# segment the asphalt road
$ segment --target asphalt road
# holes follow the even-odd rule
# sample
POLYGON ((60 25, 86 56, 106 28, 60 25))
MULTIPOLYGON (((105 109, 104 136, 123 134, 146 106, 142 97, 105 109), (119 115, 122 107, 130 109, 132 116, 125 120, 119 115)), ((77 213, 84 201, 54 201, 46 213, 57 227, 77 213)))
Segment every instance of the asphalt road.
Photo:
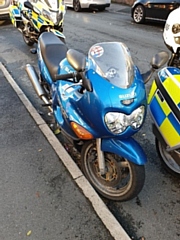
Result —
MULTIPOLYGON (((138 197, 130 201, 121 203, 110 201, 103 199, 104 202, 131 237, 136 240, 143 237, 148 240, 167 240, 171 239, 176 240, 180 238, 180 181, 169 175, 162 167, 155 148, 154 141, 154 137, 151 130, 151 119, 148 113, 143 129, 134 137, 139 141, 146 153, 148 158, 148 162, 146 166, 146 178, 145 185, 138 197)), ((127 7, 118 8, 116 4, 110 12, 106 11, 102 13, 86 12, 76 13, 68 8, 65 19, 64 32, 69 48, 74 48, 86 53, 91 45, 97 42, 106 41, 120 41, 125 42, 130 49, 133 59, 142 72, 147 71, 152 56, 159 51, 167 49, 163 44, 162 33, 163 26, 161 24, 149 23, 145 25, 135 25, 131 20, 127 7)), ((45 111, 40 106, 40 101, 36 96, 26 76, 24 69, 26 63, 36 64, 36 55, 29 55, 29 47, 25 45, 19 32, 9 24, 0 25, 0 61, 4 63, 18 84, 23 90, 36 108, 41 112, 45 111)), ((152 80, 147 85, 147 93, 148 93, 152 80)))
MULTIPOLYGON (((86 183, 81 173, 77 170, 73 169, 74 179, 70 175, 63 163, 62 159, 65 159, 67 165, 73 166, 69 160, 68 156, 61 151, 61 146, 54 141, 48 126, 44 124, 36 115, 35 122, 8 81, 0 66, 0 107, 1 111, 0 122, 0 160, 1 164, 0 173, 0 240, 27 239, 49 240, 51 239, 55 240, 74 239, 78 240, 89 239, 89 240, 98 239, 102 240, 106 239, 110 240, 119 238, 113 238, 109 231, 98 216, 94 208, 97 206, 103 210, 106 206, 102 207, 96 195, 91 190, 86 183), (93 207, 90 202, 83 192, 83 187, 81 191, 76 182, 80 184, 84 183, 84 185, 97 202, 93 207), (60 152, 60 156, 54 151, 54 147, 58 148, 60 152), (45 132, 45 137, 41 131, 45 132)), ((31 109, 31 104, 24 100, 29 109, 31 114, 38 114, 31 109)), ((19 92, 21 99, 23 99, 23 93, 19 92)))

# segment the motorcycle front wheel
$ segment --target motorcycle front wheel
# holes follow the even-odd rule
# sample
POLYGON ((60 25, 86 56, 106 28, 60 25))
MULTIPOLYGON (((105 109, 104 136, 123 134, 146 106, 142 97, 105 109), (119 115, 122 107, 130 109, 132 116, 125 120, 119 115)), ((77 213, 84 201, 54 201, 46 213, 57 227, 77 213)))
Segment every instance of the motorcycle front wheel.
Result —
MULTIPOLYGON (((174 176, 179 178, 180 176, 180 165, 174 158, 175 156, 180 158, 180 152, 180 148, 179 150, 175 150, 171 152, 167 152, 165 147, 156 137, 156 148, 159 156, 162 163, 162 164, 167 171, 174 176)), ((180 159, 179 158, 179 163, 180 161, 180 159)))
POLYGON ((34 45, 34 41, 30 40, 29 36, 28 38, 25 34, 23 34, 23 38, 25 43, 29 46, 33 46, 34 45))
POLYGON ((81 155, 81 162, 82 170, 85 176, 98 193, 104 197, 111 200, 122 201, 126 201, 131 199, 137 196, 142 189, 144 185, 145 177, 145 170, 144 166, 137 165, 118 155, 112 153, 104 152, 105 163, 106 169, 106 173, 102 176, 99 171, 98 162, 96 144, 92 142, 88 142, 83 145, 81 155))

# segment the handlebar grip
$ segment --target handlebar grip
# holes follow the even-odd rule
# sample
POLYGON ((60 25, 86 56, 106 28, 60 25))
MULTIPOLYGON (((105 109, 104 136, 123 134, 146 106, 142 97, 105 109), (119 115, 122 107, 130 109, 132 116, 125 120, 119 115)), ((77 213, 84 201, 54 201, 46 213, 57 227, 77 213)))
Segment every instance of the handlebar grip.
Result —
POLYGON ((62 74, 56 75, 54 79, 54 81, 61 80, 66 80, 70 78, 75 78, 76 76, 76 75, 73 71, 72 73, 62 74))

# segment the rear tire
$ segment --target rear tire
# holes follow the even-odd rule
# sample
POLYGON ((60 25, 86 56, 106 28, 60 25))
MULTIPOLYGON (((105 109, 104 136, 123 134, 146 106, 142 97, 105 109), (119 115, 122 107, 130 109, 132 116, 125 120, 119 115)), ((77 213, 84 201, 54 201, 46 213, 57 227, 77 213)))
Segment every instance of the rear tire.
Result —
POLYGON ((98 10, 100 11, 104 11, 105 9, 105 7, 99 7, 98 10))
MULTIPOLYGON (((157 138, 156 138, 155 142, 156 144, 156 148, 161 161, 164 168, 172 175, 176 177, 180 178, 180 165, 173 159, 173 155, 166 151, 165 146, 164 148, 164 144, 163 146, 160 141, 159 142, 157 138)), ((179 151, 177 149, 176 152, 177 150, 180 154, 180 148, 179 151)))
POLYGON ((81 10, 81 6, 79 0, 74 0, 73 3, 73 7, 75 12, 80 12, 81 10))
POLYGON ((143 6, 141 5, 137 5, 134 10, 133 13, 133 19, 135 23, 140 23, 138 24, 145 22, 145 10, 143 6))
POLYGON ((144 166, 140 166, 133 163, 122 157, 112 153, 104 152, 105 162, 107 172, 103 175, 100 174, 98 166, 97 152, 96 148, 96 144, 92 142, 87 142, 82 146, 81 158, 81 162, 82 170, 87 178, 91 184, 99 194, 108 199, 113 200, 122 201, 126 201, 131 199, 137 196, 142 189, 144 184, 145 178, 145 170, 144 166))

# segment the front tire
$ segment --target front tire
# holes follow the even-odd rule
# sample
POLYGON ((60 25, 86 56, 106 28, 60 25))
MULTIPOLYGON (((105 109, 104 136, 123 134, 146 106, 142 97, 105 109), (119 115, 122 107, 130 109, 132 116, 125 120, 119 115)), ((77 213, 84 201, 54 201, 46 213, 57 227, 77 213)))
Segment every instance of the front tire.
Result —
POLYGON ((25 34, 23 34, 23 38, 25 43, 29 46, 33 46, 34 45, 34 41, 30 40, 29 36, 28 38, 25 34))
POLYGON ((167 171, 172 175, 176 177, 180 178, 180 164, 179 164, 174 160, 173 155, 174 153, 179 155, 180 157, 180 149, 178 150, 174 150, 174 152, 167 152, 166 149, 162 143, 156 138, 155 142, 156 144, 156 148, 159 156, 162 163, 162 164, 167 171))
POLYGON ((145 10, 143 6, 141 5, 137 5, 134 10, 133 13, 133 19, 135 23, 140 23, 138 24, 145 22, 145 10))
POLYGON ((172 54, 167 64, 167 66, 172 66, 173 67, 180 68, 180 58, 178 53, 172 53, 172 54))
POLYGON ((73 3, 73 7, 75 12, 80 12, 81 10, 81 6, 79 0, 74 0, 73 3))
POLYGON ((131 199, 137 196, 142 189, 144 184, 145 178, 145 170, 144 166, 135 165, 135 164, 122 157, 112 153, 104 152, 105 162, 107 172, 103 175, 100 174, 98 166, 97 152, 96 148, 96 144, 92 142, 88 142, 83 145, 81 155, 81 162, 82 170, 89 181, 98 193, 107 199, 121 201, 126 201, 131 199))

